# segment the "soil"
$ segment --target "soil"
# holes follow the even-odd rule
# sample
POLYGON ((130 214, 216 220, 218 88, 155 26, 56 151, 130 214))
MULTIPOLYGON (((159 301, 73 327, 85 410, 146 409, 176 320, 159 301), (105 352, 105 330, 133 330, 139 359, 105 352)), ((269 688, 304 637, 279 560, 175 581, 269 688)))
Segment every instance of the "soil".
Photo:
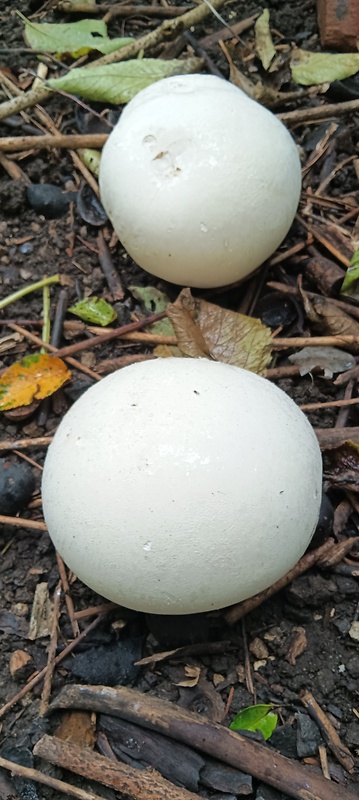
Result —
MULTIPOLYGON (((358 647, 349 632, 359 613, 357 574, 354 569, 359 550, 354 545, 350 559, 325 570, 314 567, 233 626, 227 626, 221 613, 181 618, 157 618, 113 608, 53 674, 52 695, 69 682, 129 684, 140 690, 230 723, 239 710, 254 703, 273 703, 279 707, 279 724, 268 745, 319 770, 318 749, 324 742, 314 721, 307 739, 303 733, 303 719, 309 721, 300 696, 303 690, 311 692, 354 757, 355 770, 349 775, 328 750, 330 776, 338 784, 338 798, 344 785, 359 797, 358 647), (185 656, 136 669, 133 662, 150 653, 202 642, 202 652, 191 651, 185 656), (200 667, 201 681, 190 689, 177 686, 186 676, 185 667, 200 667), (303 643, 302 652, 293 657, 293 642, 300 637, 303 643), (217 641, 225 643, 219 652, 211 653, 207 645, 217 641)), ((83 180, 66 150, 44 150, 10 162, 19 166, 24 175, 16 180, 9 174, 9 166, 0 166, 0 298, 57 272, 70 277, 69 304, 90 293, 112 299, 98 257, 98 228, 81 218, 76 202, 71 201, 62 217, 50 219, 29 206, 26 182, 51 184, 66 192, 75 192, 83 180)), ((29 640, 29 623, 36 587, 47 584, 51 598, 59 581, 58 566, 49 534, 3 524, 0 530, 0 647, 0 704, 5 703, 22 688, 30 675, 46 666, 50 633, 29 640), (14 673, 15 657, 20 658, 22 666, 14 673)), ((0 720, 0 755, 25 763, 41 734, 55 730, 59 718, 39 717, 41 682, 0 720)), ((51 436, 67 408, 93 381, 75 369, 72 382, 49 403, 18 419, 0 414, 0 441, 51 436)), ((271 25, 283 42, 319 50, 315 0, 270 1, 271 25)), ((23 48, 22 23, 10 4, 0 0, 0 66, 22 81, 37 70, 37 58, 23 48)), ((334 509, 338 540, 358 536, 358 502, 327 479, 324 486, 329 505, 316 545, 331 534, 334 509), (340 516, 346 501, 349 513, 340 516)), ((114 304, 119 324, 127 323, 137 307, 127 287, 132 284, 157 286, 174 299, 179 287, 164 284, 140 270, 117 243, 111 250, 126 296, 114 304)), ((329 156, 324 153, 307 173, 304 189, 314 191, 328 172, 357 151, 356 116, 338 119, 339 132, 329 156)), ((301 377, 280 376, 277 383, 299 404, 330 401, 343 396, 333 380, 315 373, 301 377)), ((233 310, 242 310, 252 296, 253 281, 258 290, 256 303, 249 304, 252 315, 272 293, 258 275, 226 292, 194 292, 233 310)), ((37 486, 27 506, 17 510, 22 516, 41 521, 40 482, 46 447, 34 446, 17 452, 5 451, 0 455, 17 465, 27 457, 37 486)), ((41 332, 42 292, 33 292, 3 309, 1 320, 33 320, 33 332, 41 332)), ((357 179, 352 159, 335 174, 324 194, 332 200, 351 197, 354 208, 358 203, 357 179)), ((307 251, 268 268, 266 279, 295 286, 298 274, 305 273, 307 251)), ((60 96, 47 103, 46 109, 63 133, 76 130, 78 115, 74 102, 60 96)), ((151 352, 145 345, 116 341, 100 347, 84 363, 93 368, 105 359, 151 352)), ((322 137, 328 122, 293 127, 304 163, 322 137)), ((303 336, 316 333, 298 298, 294 299, 290 323, 283 322, 282 336, 303 336)), ((35 20, 70 21, 70 17, 53 11, 53 3, 19 0, 15 8, 35 20)), ((140 35, 158 22, 142 18, 125 21, 115 17, 108 26, 110 35, 140 35)), ((0 125, 1 136, 28 134, 38 122, 34 109, 0 125)), ((106 602, 76 579, 69 589, 76 612, 106 602)), ((230 2, 220 13, 231 24, 258 11, 257 2, 230 2)), ((22 337, 11 350, 0 350, 0 371, 31 352, 31 344, 22 337)), ((337 426, 339 409, 331 407, 308 413, 309 420, 317 429, 337 426)), ((24 798, 30 786, 18 780, 8 785, 9 774, 0 774, 0 800, 13 794, 24 798)), ((74 637, 65 603, 61 605, 58 652, 74 637)), ((285 800, 285 795, 253 780, 250 799, 285 800)), ((35 767, 87 789, 93 785, 35 759, 35 767)), ((304 241, 307 234, 296 221, 280 249, 281 253, 304 241)), ((213 16, 192 33, 199 40, 217 30, 221 24, 213 16)), ((228 77, 228 64, 217 44, 207 50, 215 65, 228 77)), ((234 795, 201 784, 198 791, 203 797, 232 800, 234 795)), ((359 426, 357 407, 351 405, 339 427, 359 426)), ((58 791, 42 786, 32 787, 32 797, 60 798, 58 791)), ((253 28, 243 35, 242 54, 252 52, 253 28)), ((315 207, 314 219, 329 220, 331 209, 315 207)), ((251 77, 264 78, 258 62, 251 58, 251 77)), ((55 315, 58 287, 51 291, 51 317, 55 315)), ((113 792, 97 785, 95 791, 103 797, 115 797, 113 792)), ((281 89, 294 88, 283 70, 281 89)), ((304 277, 304 286, 314 292, 319 288, 304 277)), ((81 631, 91 622, 92 616, 79 620, 81 631)), ((277 367, 290 365, 285 356, 278 358, 277 367)), ((311 106, 319 101, 314 93, 305 100, 311 106)), ((294 103, 274 109, 281 111, 296 108, 294 103)), ((111 229, 105 226, 105 239, 110 243, 111 229)), ((2 325, 1 337, 11 330, 2 325)), ((301 212, 309 200, 303 196, 301 212)), ((51 71, 60 66, 52 61, 51 71)))

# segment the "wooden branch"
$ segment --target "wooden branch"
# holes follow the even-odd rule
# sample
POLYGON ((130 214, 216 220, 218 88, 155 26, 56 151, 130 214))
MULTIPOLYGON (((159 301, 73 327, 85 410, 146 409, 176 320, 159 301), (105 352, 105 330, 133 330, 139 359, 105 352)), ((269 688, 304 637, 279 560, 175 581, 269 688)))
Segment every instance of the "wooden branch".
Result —
POLYGON ((332 752, 341 765, 350 773, 354 772, 355 763, 354 759, 347 747, 341 741, 336 730, 319 705, 313 696, 309 691, 304 691, 301 696, 302 702, 309 714, 315 721, 319 727, 324 738, 332 752))
POLYGON ((359 444, 359 427, 347 427, 345 428, 315 428, 314 431, 317 437, 322 450, 330 449, 338 446, 347 440, 353 441, 359 444))
POLYGON ((77 149, 91 148, 98 149, 102 148, 108 138, 109 134, 87 134, 59 135, 45 134, 43 135, 7 137, 0 138, 0 152, 17 152, 25 150, 39 150, 47 148, 54 148, 77 149))
POLYGON ((76 798, 79 800, 104 800, 100 796, 73 786, 65 782, 43 773, 35 769, 25 767, 16 763, 0 757, 0 768, 7 770, 12 774, 26 780, 33 781, 50 787, 57 791, 76 798))
MULTIPOLYGON (((123 5, 116 3, 112 5, 109 3, 103 3, 92 5, 85 0, 83 3, 79 2, 74 3, 64 0, 60 0, 56 7, 67 13, 80 13, 89 14, 93 13, 100 14, 110 12, 111 18, 115 16, 127 17, 139 15, 162 18, 169 18, 183 15, 184 11, 184 7, 180 6, 172 6, 168 5, 164 6, 127 4, 123 5)), ((194 7, 190 4, 190 8, 194 7)))
POLYGON ((7 525, 40 531, 47 531, 47 527, 45 523, 41 521, 35 521, 31 519, 27 519, 25 518, 8 516, 4 515, 0 515, 0 524, 7 525))
POLYGON ((30 447, 47 447, 52 441, 53 437, 49 436, 44 437, 29 438, 14 440, 9 440, 0 442, 0 451, 13 450, 19 450, 30 447))
POLYGON ((271 343, 271 347, 276 350, 299 347, 301 348, 308 347, 326 346, 343 347, 358 346, 359 342, 359 336, 347 335, 331 335, 327 336, 299 337, 286 338, 274 337, 271 343))
POLYGON ((305 554, 292 569, 270 587, 243 601, 231 607, 226 611, 224 616, 227 623, 232 625, 268 600, 268 599, 291 583, 295 578, 301 575, 314 565, 318 561, 328 555, 334 544, 333 540, 329 539, 320 547, 305 554))
MULTIPOLYGON (((125 687, 114 688, 102 686, 67 685, 60 693, 48 711, 73 708, 89 710, 107 714, 122 718, 148 729, 162 733, 230 765, 246 772, 298 800, 338 800, 338 787, 326 780, 323 776, 269 748, 223 726, 179 707, 174 704, 125 687)), ((355 800, 354 794, 340 786, 340 800, 355 800)))
POLYGON ((73 743, 63 741, 55 737, 44 735, 36 744, 33 751, 35 755, 55 765, 95 781, 129 796, 135 800, 149 800, 153 798, 159 800, 200 800, 198 795, 187 790, 176 786, 166 779, 153 769, 140 770, 120 762, 114 762, 112 759, 78 746, 73 743))
POLYGON ((307 108, 299 109, 289 112, 285 112, 277 114, 277 117, 285 123, 298 123, 302 124, 306 122, 315 121, 332 117, 336 118, 359 110, 359 99, 354 100, 341 102, 342 103, 320 105, 314 108, 307 108))

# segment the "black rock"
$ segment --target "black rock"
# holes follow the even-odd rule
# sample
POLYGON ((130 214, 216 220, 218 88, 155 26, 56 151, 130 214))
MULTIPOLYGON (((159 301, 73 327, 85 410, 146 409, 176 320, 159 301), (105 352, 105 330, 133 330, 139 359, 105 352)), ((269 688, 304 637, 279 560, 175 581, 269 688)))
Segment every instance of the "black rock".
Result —
POLYGON ((92 685, 99 685, 103 684, 109 686, 133 684, 138 674, 139 667, 134 666, 134 662, 141 659, 143 638, 133 637, 106 647, 92 648, 85 652, 76 655, 73 660, 71 669, 72 675, 83 680, 92 685))
POLYGON ((24 462, 12 461, 5 459, 0 459, 0 514, 13 516, 27 505, 35 488, 35 480, 30 466, 24 462))
POLYGON ((297 752, 299 759, 316 755, 319 746, 323 741, 318 727, 314 721, 308 715, 298 711, 297 720, 297 752))
POLYGON ((277 790, 264 784, 262 784, 258 787, 256 795, 255 800, 291 800, 288 796, 277 790))
POLYGON ((316 528, 309 546, 309 549, 313 549, 318 547, 326 541, 332 533, 333 529, 334 509, 331 502, 325 493, 323 493, 322 498, 318 522, 316 528))
POLYGON ((168 615, 146 614, 146 619, 149 629, 158 642, 164 647, 169 649, 195 643, 203 642, 208 640, 209 631, 211 623, 209 616, 204 613, 195 613, 197 614, 177 615, 168 615))
POLYGON ((38 213, 49 219, 62 217, 66 212, 71 201, 75 199, 77 193, 73 192, 65 192, 59 187, 49 184, 37 184, 33 183, 28 186, 26 190, 27 199, 30 206, 38 213))
POLYGON ((91 225, 99 227, 107 223, 108 219, 107 215, 99 199, 88 184, 83 184, 77 195, 77 209, 79 214, 84 221, 91 225))
POLYGON ((289 724, 285 724, 277 728, 273 733, 270 739, 270 744, 283 755, 289 758, 297 758, 297 734, 295 728, 289 724))

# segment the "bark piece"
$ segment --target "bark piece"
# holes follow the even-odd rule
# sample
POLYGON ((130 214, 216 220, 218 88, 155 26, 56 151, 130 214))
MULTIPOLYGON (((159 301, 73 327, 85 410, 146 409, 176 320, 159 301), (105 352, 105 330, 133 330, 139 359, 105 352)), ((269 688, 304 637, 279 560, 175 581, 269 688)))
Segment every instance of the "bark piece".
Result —
POLYGON ((359 36, 359 7, 358 0, 317 0, 318 23, 319 27, 321 44, 324 46, 346 51, 350 50, 357 51, 356 43, 359 36))

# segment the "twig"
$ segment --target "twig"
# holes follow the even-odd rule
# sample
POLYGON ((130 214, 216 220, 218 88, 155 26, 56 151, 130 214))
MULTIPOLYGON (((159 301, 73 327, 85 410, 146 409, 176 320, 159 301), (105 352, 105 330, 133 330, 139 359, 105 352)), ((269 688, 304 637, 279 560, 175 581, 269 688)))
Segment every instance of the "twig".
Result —
POLYGON ((256 704, 256 695, 255 688, 253 682, 249 652, 246 631, 244 618, 242 618, 241 623, 242 640, 243 644, 244 658, 245 678, 247 691, 252 695, 253 699, 253 704, 256 704))
POLYGON ((141 319, 135 322, 116 328, 110 330, 105 333, 95 336, 91 339, 73 344, 69 346, 58 350, 57 355, 61 358, 68 359, 68 356, 81 351, 91 349, 96 346, 104 343, 130 332, 135 331, 166 317, 166 312, 160 312, 141 319))
POLYGON ((274 584, 263 591, 229 608, 224 615, 226 623, 232 625, 249 613, 261 605, 271 597, 291 583, 297 577, 301 575, 314 565, 322 558, 328 554, 333 546, 333 540, 329 539, 320 547, 305 554, 293 568, 274 584))
MULTIPOLYGON (((47 668, 46 666, 26 684, 22 689, 0 708, 0 718, 4 717, 8 711, 39 683, 40 683, 45 676, 47 668)), ((79 636, 68 644, 64 649, 54 660, 55 667, 56 666, 67 657, 86 636, 103 621, 105 614, 100 614, 96 619, 91 622, 79 636)))
POLYGON ((313 696, 309 691, 304 691, 301 695, 301 700, 303 704, 307 709, 310 716, 314 719, 321 731, 323 737, 334 755, 347 772, 352 773, 354 770, 355 762, 353 757, 348 749, 341 741, 337 732, 313 696))
POLYGON ((134 15, 140 15, 163 18, 168 18, 183 15, 184 7, 180 6, 158 6, 127 4, 124 5, 116 3, 113 5, 106 3, 100 3, 92 7, 89 3, 83 2, 77 2, 74 4, 65 0, 60 0, 56 7, 68 13, 83 13, 88 14, 93 12, 102 14, 108 12, 113 16, 119 16, 126 17, 134 15))
POLYGON ((45 735, 34 746, 34 754, 53 764, 114 789, 136 800, 142 800, 153 797, 157 800, 199 800, 199 796, 183 788, 176 786, 166 779, 153 769, 139 770, 135 768, 94 752, 91 752, 72 743, 60 740, 56 737, 45 735))
POLYGON ((17 163, 7 158, 4 154, 0 152, 0 164, 10 177, 15 181, 19 180, 23 180, 28 186, 31 182, 27 175, 21 169, 17 163))
POLYGON ((320 558, 317 564, 320 568, 328 569, 338 564, 347 554, 351 552, 352 548, 356 545, 358 541, 358 537, 351 537, 335 544, 327 556, 320 558))
POLYGON ((317 410, 334 407, 347 407, 353 405, 359 404, 359 397, 357 398, 352 398, 326 402, 320 403, 315 403, 300 405, 299 408, 304 411, 310 411, 317 410))
POLYGON ((49 437, 40 437, 36 438, 22 439, 11 441, 10 440, 6 441, 0 442, 0 451, 15 450, 31 447, 47 447, 52 441, 53 437, 47 436, 49 437))
POLYGON ((113 262, 111 255, 104 238, 102 231, 98 233, 97 239, 98 251, 100 264, 114 301, 122 301, 125 295, 125 292, 113 262))
POLYGON ((296 347, 304 348, 310 346, 316 347, 319 346, 334 346, 338 347, 354 345, 357 346, 359 343, 359 336, 347 335, 334 335, 330 336, 297 337, 287 338, 274 337, 271 344, 272 348, 278 350, 296 347))
MULTIPOLYGON (((20 333, 27 339, 35 344, 56 355, 60 354, 60 351, 55 347, 45 342, 39 337, 14 323, 8 323, 7 327, 20 333)), ((86 374, 90 377, 97 381, 101 380, 99 375, 75 359, 68 356, 64 359, 76 369, 86 374)), ((63 358, 65 356, 58 356, 63 358)))
POLYGON ((315 108, 310 108, 298 109, 294 111, 280 113, 276 116, 285 123, 302 123, 324 119, 328 117, 336 117, 352 113, 359 110, 359 100, 352 100, 339 103, 322 105, 315 108))
POLYGON ((324 745, 319 745, 318 750, 318 751, 321 767, 323 774, 326 779, 331 780, 330 772, 329 769, 327 753, 326 749, 324 745))
POLYGON ((24 287, 13 293, 9 295, 0 301, 0 310, 13 303, 21 299, 28 294, 39 289, 43 289, 46 285, 47 286, 61 282, 61 276, 58 274, 52 276, 44 278, 39 281, 24 287))
MULTIPOLYGON (((49 711, 73 708, 95 711, 121 718, 149 730, 155 731, 187 745, 229 765, 253 775, 297 800, 338 800, 338 790, 321 775, 267 747, 225 727, 221 724, 209 720, 203 715, 185 710, 175 704, 126 687, 111 688, 103 686, 67 685, 60 693, 50 707, 49 711)), ((340 800, 354 800, 354 795, 344 787, 340 787, 340 800)))
POLYGON ((23 779, 36 782, 48 786, 56 791, 61 792, 67 795, 77 798, 77 800, 104 800, 104 798, 73 786, 68 783, 41 772, 35 769, 25 767, 16 763, 0 757, 0 767, 23 779))
POLYGON ((71 624, 72 630, 75 637, 77 637, 80 633, 80 629, 77 621, 75 618, 75 613, 69 585, 65 567, 63 560, 59 553, 56 550, 56 557, 58 566, 59 574, 61 579, 63 590, 65 594, 65 600, 68 613, 71 624))
POLYGON ((111 373, 117 370, 135 363, 140 363, 148 360, 152 360, 156 358, 156 356, 149 354, 130 354, 110 359, 106 359, 96 364, 95 371, 102 375, 111 373))
POLYGON ((104 603, 97 606, 92 606, 76 612, 74 612, 74 619, 76 620, 83 619, 89 617, 94 616, 101 613, 107 612, 116 608, 119 609, 120 607, 119 605, 113 602, 107 602, 109 603, 104 603))
MULTIPOLYGON (((88 66, 92 68, 106 64, 116 63, 137 57, 141 51, 145 51, 159 44, 165 39, 167 40, 203 21, 211 12, 204 2, 193 9, 172 20, 166 20, 156 29, 147 33, 134 42, 94 61, 88 66)), ((0 107, 0 120, 17 113, 22 110, 43 102, 49 97, 49 89, 39 87, 4 102, 0 107)), ((222 7, 226 0, 213 0, 213 6, 217 9, 222 7)))
POLYGON ((330 449, 338 446, 344 442, 350 440, 359 443, 359 427, 348 427, 344 428, 315 428, 314 430, 322 450, 330 449))
POLYGON ((27 529, 31 529, 41 531, 47 531, 47 527, 45 523, 40 521, 36 521, 19 517, 15 517, 3 515, 0 515, 0 524, 9 525, 15 527, 19 527, 27 529))
POLYGON ((47 710, 51 693, 53 673, 54 673, 56 652, 58 637, 58 627, 61 596, 61 580, 56 588, 54 593, 53 610, 51 631, 50 642, 48 652, 48 659, 44 678, 44 682, 39 711, 39 715, 43 716, 47 710))
MULTIPOLYGON (((359 308, 343 301, 330 297, 330 303, 340 308, 348 314, 355 318, 359 319, 359 308)), ((296 296, 300 296, 300 293, 297 287, 289 286, 280 282, 270 281, 265 285, 277 291, 296 296)), ((310 299, 316 300, 322 296, 312 292, 306 291, 306 296, 310 299)))

